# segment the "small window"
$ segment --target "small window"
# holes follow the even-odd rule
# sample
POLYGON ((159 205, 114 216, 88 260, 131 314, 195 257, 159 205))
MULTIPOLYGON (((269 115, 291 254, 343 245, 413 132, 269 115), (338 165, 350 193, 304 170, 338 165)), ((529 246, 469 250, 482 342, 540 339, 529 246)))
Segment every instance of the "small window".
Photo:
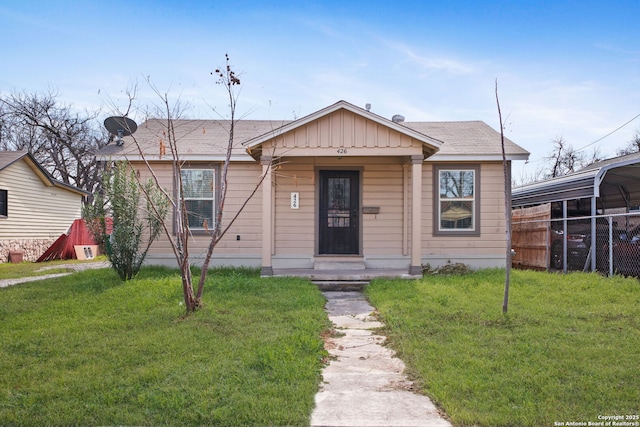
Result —
POLYGON ((199 230, 197 229, 206 230, 213 228, 214 223, 215 201, 215 173, 213 169, 182 169, 182 181, 189 225, 190 229, 199 230))
POLYGON ((437 190, 436 197, 437 214, 435 230, 436 234, 479 234, 478 194, 479 186, 478 168, 473 167, 467 168, 456 168, 444 166, 436 169, 437 190))
POLYGON ((7 190, 4 190, 0 189, 0 216, 8 216, 8 194, 7 190))

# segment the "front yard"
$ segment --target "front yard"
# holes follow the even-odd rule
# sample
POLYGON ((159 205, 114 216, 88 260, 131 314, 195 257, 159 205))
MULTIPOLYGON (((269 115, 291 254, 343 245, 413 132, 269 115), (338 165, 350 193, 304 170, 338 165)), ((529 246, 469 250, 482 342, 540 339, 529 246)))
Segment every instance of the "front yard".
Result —
MULTIPOLYGON (((329 329, 321 293, 304 279, 260 279, 256 271, 230 270, 212 272, 205 293, 203 310, 185 318, 180 283, 176 270, 146 267, 137 279, 123 284, 111 269, 87 271, 56 279, 22 284, 0 290, 0 425, 168 425, 283 426, 308 424, 325 356, 321 335, 329 329)), ((513 270, 509 314, 501 314, 504 271, 486 270, 463 276, 427 276, 419 281, 377 280, 365 292, 387 326, 383 331, 421 387, 458 426, 553 426, 562 423, 599 422, 598 416, 638 416, 640 404, 640 284, 637 280, 578 273, 566 275, 513 270)))

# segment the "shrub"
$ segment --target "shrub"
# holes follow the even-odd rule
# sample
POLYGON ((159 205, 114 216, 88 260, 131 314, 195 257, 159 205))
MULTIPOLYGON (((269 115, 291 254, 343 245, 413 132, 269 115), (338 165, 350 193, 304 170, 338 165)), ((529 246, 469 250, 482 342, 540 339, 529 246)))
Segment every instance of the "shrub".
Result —
POLYGON ((158 236, 163 226, 163 221, 168 208, 168 202, 165 196, 151 180, 144 184, 140 183, 127 162, 119 162, 103 179, 103 193, 96 196, 92 204, 86 206, 83 210, 83 215, 94 237, 106 254, 113 268, 124 281, 134 278, 140 270, 151 244, 158 236), (141 201, 144 201, 145 209, 141 209, 141 201))

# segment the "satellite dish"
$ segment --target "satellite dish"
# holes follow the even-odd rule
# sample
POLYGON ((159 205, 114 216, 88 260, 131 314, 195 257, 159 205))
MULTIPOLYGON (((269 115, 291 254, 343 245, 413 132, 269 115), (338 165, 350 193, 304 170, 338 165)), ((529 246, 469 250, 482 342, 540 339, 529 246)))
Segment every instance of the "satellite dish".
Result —
POLYGON ((127 117, 121 116, 113 116, 106 119, 105 118, 104 125, 108 132, 116 137, 115 141, 118 146, 123 145, 122 137, 132 135, 137 129, 137 125, 135 121, 127 117))

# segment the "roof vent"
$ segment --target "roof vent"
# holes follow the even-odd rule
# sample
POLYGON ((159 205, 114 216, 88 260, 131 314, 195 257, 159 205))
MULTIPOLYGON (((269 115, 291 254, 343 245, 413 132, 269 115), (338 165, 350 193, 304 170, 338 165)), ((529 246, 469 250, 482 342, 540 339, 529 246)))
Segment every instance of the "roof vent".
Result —
POLYGON ((397 114, 392 117, 392 122, 396 123, 400 123, 404 122, 405 118, 404 116, 397 114))

